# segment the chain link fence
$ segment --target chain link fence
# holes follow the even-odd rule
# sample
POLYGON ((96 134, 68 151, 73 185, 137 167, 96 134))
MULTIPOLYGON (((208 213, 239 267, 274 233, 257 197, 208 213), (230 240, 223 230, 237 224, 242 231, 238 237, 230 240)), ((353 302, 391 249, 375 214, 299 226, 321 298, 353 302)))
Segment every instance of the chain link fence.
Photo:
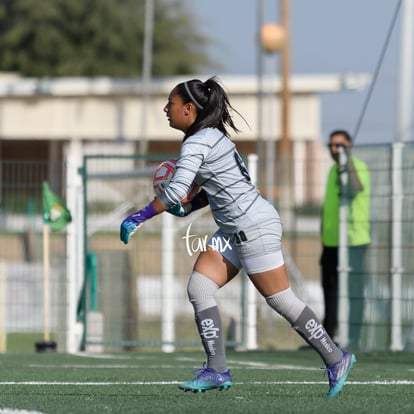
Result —
MULTIPOLYGON (((97 350, 144 349, 169 345, 182 348, 200 346, 191 308, 186 296, 186 283, 197 255, 216 228, 208 209, 193 214, 186 218, 172 218, 173 239, 171 245, 163 245, 162 233, 165 229, 163 215, 157 216, 143 226, 125 247, 119 240, 119 223, 130 211, 145 205, 153 198, 151 173, 160 162, 173 156, 167 153, 144 158, 123 156, 85 157, 82 174, 84 184, 85 238, 84 255, 86 266, 86 279, 78 305, 78 320, 86 327, 80 342, 84 348, 97 350), (173 331, 170 344, 163 341, 163 313, 173 311, 173 331), (166 291, 162 276, 167 270, 173 273, 173 282, 166 291), (166 270, 165 251, 166 247, 172 258, 166 270), (165 303, 172 306, 166 310, 165 303)), ((412 182, 414 171, 414 145, 405 144, 399 164, 394 163, 392 145, 358 146, 353 153, 367 163, 371 177, 371 222, 372 242, 369 247, 365 291, 360 293, 365 305, 360 348, 366 350, 387 350, 391 348, 396 332, 400 334, 403 350, 414 350, 414 257, 412 253, 414 242, 414 193, 412 182), (395 225, 395 198, 402 200, 400 218, 401 236, 396 240, 395 225), (402 194, 396 193, 395 173, 398 168, 402 194), (401 259, 400 269, 394 269, 396 252, 401 259), (395 292, 397 278, 400 283, 400 292, 395 292)), ((47 179, 53 191, 65 198, 65 166, 61 163, 1 161, 0 244, 0 308, 0 345, 5 350, 33 349, 34 342, 42 338, 43 320, 41 183, 47 179)), ((321 200, 306 196, 291 205, 292 225, 284 231, 285 256, 294 290, 323 318, 323 311, 319 263, 321 248, 319 233, 321 200)), ((67 319, 66 240, 64 231, 51 235, 50 331, 59 348, 64 351, 67 319)), ((220 291, 217 299, 222 312, 229 346, 242 346, 245 340, 247 326, 246 313, 248 302, 246 291, 249 281, 242 274, 220 291)), ((262 349, 295 349, 304 343, 284 320, 277 316, 259 296, 256 304, 258 345, 262 349)), ((292 185, 305 185, 303 194, 313 195, 325 186, 325 175, 311 181, 308 177, 295 176, 292 185)), ((311 160, 307 165, 316 165, 327 161, 311 160)), ((322 169, 328 171, 329 161, 322 169)))

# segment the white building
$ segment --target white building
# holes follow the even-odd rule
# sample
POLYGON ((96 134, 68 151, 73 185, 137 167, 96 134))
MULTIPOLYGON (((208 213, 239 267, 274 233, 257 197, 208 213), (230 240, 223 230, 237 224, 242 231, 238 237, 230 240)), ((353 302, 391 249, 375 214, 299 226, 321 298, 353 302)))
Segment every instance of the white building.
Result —
MULTIPOLYGON (((163 111, 170 91, 177 83, 187 79, 175 77, 153 80, 147 92, 140 80, 103 78, 21 78, 11 75, 3 75, 0 79, 0 158, 55 160, 65 158, 72 154, 80 163, 83 154, 130 154, 135 152, 164 153, 177 153, 183 135, 178 131, 170 128, 163 111)), ((292 142, 292 153, 295 184, 295 199, 298 203, 318 201, 321 194, 306 194, 306 182, 313 182, 325 172, 307 164, 308 160, 321 157, 321 112, 320 93, 333 93, 346 89, 362 89, 369 80, 365 74, 345 77, 338 75, 293 75, 290 80, 289 138, 292 142)), ((257 152, 257 146, 261 139, 265 150, 266 160, 259 159, 259 164, 273 164, 281 133, 280 83, 278 79, 264 79, 264 92, 259 94, 257 76, 232 76, 220 78, 233 106, 247 121, 235 116, 236 123, 243 132, 233 138, 242 154, 257 152)))

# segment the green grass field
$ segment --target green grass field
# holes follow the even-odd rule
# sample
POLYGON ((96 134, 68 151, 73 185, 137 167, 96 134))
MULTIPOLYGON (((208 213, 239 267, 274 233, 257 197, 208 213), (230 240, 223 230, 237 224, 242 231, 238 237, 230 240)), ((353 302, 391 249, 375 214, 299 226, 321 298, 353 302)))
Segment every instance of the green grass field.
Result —
POLYGON ((328 382, 324 372, 318 368, 323 365, 318 355, 310 350, 286 351, 228 352, 228 358, 234 381, 233 387, 226 391, 212 391, 196 394, 179 390, 177 384, 192 378, 192 371, 200 367, 203 360, 202 352, 183 352, 168 354, 149 352, 86 355, 70 355, 55 353, 9 353, 0 355, 0 413, 40 412, 50 414, 93 413, 251 413, 315 413, 319 414, 350 413, 377 413, 398 414, 414 412, 414 354, 402 353, 357 353, 357 362, 342 393, 334 399, 327 398, 328 382))

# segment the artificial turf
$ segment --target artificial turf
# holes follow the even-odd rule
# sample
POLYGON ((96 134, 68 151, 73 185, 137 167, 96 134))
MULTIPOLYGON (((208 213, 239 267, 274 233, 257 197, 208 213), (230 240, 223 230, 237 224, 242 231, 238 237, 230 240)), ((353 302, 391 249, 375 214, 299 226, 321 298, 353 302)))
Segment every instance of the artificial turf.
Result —
POLYGON ((322 363, 318 355, 310 350, 293 351, 270 351, 228 352, 228 360, 233 376, 234 387, 227 391, 211 391, 195 394, 178 390, 179 382, 191 379, 193 370, 199 368, 203 361, 203 353, 194 351, 173 353, 143 352, 111 354, 86 354, 72 355, 56 353, 8 353, 0 355, 0 413, 6 413, 7 409, 22 410, 51 414, 86 413, 207 413, 211 414, 240 413, 330 413, 376 413, 414 413, 414 353, 357 353, 357 362, 342 393, 333 399, 327 398, 328 380, 321 367, 322 363))

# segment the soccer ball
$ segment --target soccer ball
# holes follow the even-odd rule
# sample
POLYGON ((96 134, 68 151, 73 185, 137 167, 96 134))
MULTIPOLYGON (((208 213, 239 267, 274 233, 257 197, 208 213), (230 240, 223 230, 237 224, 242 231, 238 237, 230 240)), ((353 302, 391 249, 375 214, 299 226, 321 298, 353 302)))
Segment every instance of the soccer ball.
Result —
MULTIPOLYGON (((156 168, 153 177, 153 188, 156 195, 159 196, 164 190, 168 185, 175 173, 177 160, 175 159, 171 159, 163 162, 156 168)), ((190 201, 194 198, 199 191, 199 186, 195 183, 193 183, 189 192, 180 202, 183 203, 190 201)))

